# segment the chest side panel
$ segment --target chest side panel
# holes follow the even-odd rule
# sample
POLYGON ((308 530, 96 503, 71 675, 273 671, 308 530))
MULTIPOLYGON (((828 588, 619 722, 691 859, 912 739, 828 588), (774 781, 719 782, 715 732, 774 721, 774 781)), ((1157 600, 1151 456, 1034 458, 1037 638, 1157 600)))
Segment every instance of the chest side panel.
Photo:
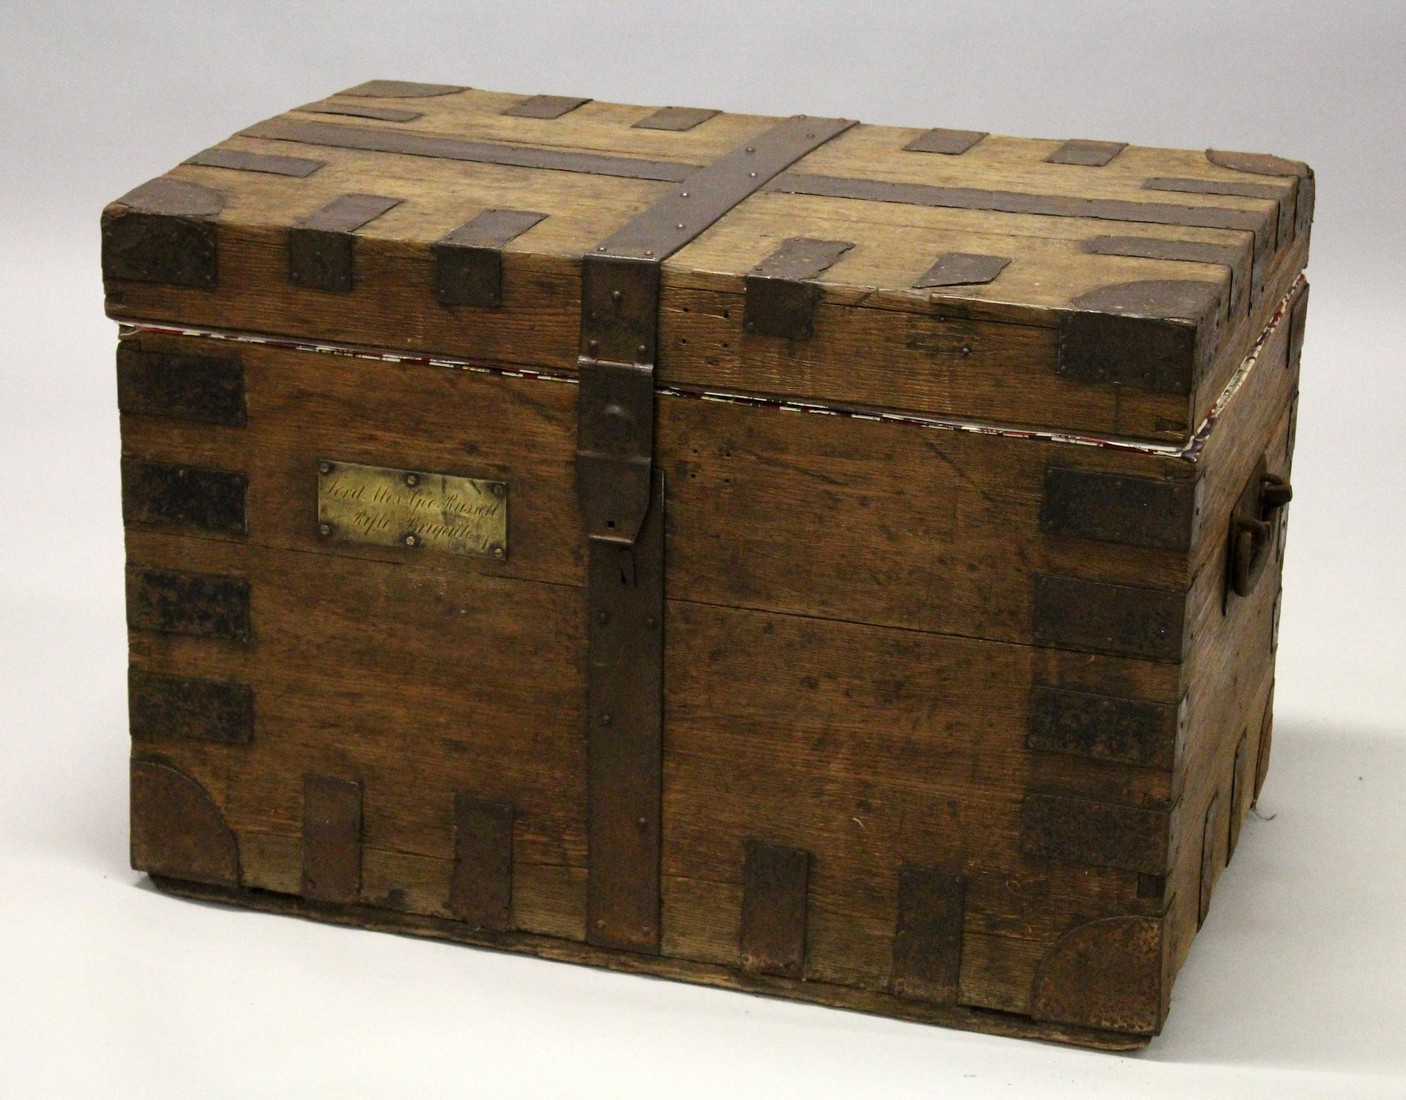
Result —
POLYGON ((1214 517, 1218 539, 1197 562, 1188 605, 1188 655, 1184 671, 1189 716, 1186 753, 1178 780, 1180 791, 1175 827, 1178 844, 1168 888, 1175 895, 1167 964, 1173 973, 1181 965, 1197 928, 1204 920, 1216 879, 1230 860, 1242 822, 1259 790, 1269 757, 1275 652, 1282 595, 1281 583, 1289 507, 1264 513, 1268 522, 1263 565, 1244 595, 1235 593, 1230 577, 1236 550, 1230 539, 1231 516, 1245 513, 1247 495, 1257 497, 1265 475, 1289 481, 1292 464, 1302 334, 1308 290, 1304 284, 1286 304, 1277 323, 1260 349, 1258 362, 1212 432, 1202 455, 1207 513, 1214 517))

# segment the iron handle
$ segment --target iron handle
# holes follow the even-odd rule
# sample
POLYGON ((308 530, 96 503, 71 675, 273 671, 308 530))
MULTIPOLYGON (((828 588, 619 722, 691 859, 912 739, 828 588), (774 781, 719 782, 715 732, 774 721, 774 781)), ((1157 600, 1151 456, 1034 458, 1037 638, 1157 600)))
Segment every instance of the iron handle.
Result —
POLYGON ((1230 576, 1230 588, 1238 596, 1244 597, 1250 594, 1267 564, 1275 530, 1274 521, 1280 509, 1292 500, 1292 486, 1281 476, 1265 473, 1259 479, 1258 504, 1251 515, 1237 515, 1232 518, 1230 576))

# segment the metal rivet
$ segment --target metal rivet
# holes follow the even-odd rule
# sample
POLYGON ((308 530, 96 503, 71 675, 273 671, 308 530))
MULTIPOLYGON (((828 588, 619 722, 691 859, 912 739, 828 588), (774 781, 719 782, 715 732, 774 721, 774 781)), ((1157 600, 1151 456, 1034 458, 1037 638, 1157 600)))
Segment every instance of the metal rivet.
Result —
POLYGON ((750 178, 756 178, 757 174, 755 171, 752 171, 748 173, 750 178))
POLYGON ((611 298, 612 302, 619 303, 623 300, 623 294, 619 289, 611 291, 611 298))
POLYGON ((676 230, 685 230, 685 224, 681 222, 676 224, 676 230))
POLYGON ((588 341, 587 347, 589 353, 593 356, 597 354, 599 350, 599 342, 594 339, 588 341))
POLYGON ((332 470, 332 463, 325 461, 319 462, 319 471, 323 474, 329 474, 332 470))
POLYGON ((609 714, 602 714, 600 717, 600 724, 603 726, 610 726, 612 723, 612 716, 609 714))
POLYGON ((646 627, 652 629, 657 625, 657 621, 652 615, 646 619, 646 627))
POLYGON ((319 526, 319 533, 323 536, 330 536, 332 532, 332 526, 326 523, 321 523, 319 526))
POLYGON ((602 624, 608 623, 610 617, 609 612, 605 610, 602 610, 597 613, 597 621, 602 624))
POLYGON ((406 473, 404 480, 406 485, 412 487, 418 485, 419 481, 418 475, 414 473, 406 473))
POLYGON ((755 322, 751 321, 745 321, 744 326, 745 330, 750 332, 755 330, 755 322))
POLYGON ((491 487, 491 492, 496 496, 501 498, 505 495, 506 487, 504 484, 494 482, 491 487))
POLYGON ((655 253, 653 250, 645 250, 644 256, 649 257, 653 257, 655 253))
POLYGON ((603 930, 605 927, 605 921, 600 919, 595 922, 595 926, 597 930, 603 930))
POLYGON ((602 244, 602 245, 597 246, 597 252, 606 252, 606 245, 602 244))
POLYGON ((637 826, 642 830, 646 830, 648 827, 648 820, 642 816, 637 819, 637 826))
POLYGON ((404 538, 404 544, 409 547, 415 547, 418 543, 418 538, 413 534, 407 534, 404 538))
POLYGON ((686 198, 690 197, 690 193, 687 191, 681 191, 681 197, 686 198))
POLYGON ((747 154, 752 154, 756 151, 754 146, 748 146, 744 149, 747 154))
POLYGON ((491 556, 497 559, 502 559, 505 555, 505 550, 501 544, 493 544, 490 549, 491 556))
POLYGON ((301 276, 299 272, 293 271, 290 275, 290 280, 295 283, 302 281, 301 280, 301 276))
POLYGON ((641 344, 637 346, 636 352, 638 356, 643 357, 647 354, 647 345, 641 344))

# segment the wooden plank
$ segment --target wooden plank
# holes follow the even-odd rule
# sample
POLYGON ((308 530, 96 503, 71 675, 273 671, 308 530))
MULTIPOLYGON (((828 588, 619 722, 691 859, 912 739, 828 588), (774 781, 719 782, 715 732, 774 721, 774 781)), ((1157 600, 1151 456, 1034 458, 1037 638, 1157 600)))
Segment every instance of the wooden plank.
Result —
POLYGON ((1237 846, 1244 815, 1248 811, 1253 779, 1248 773, 1251 760, 1251 751, 1248 725, 1242 732, 1237 745, 1231 767, 1229 797, 1227 806, 1228 834, 1226 857, 1228 863, 1233 856, 1237 846))
MULTIPOLYGON (((477 935, 499 937, 503 934, 487 929, 475 929, 459 920, 449 906, 454 860, 367 846, 362 849, 362 895, 364 903, 385 909, 452 920, 477 935)), ((582 940, 584 932, 585 870, 559 865, 515 862, 514 868, 513 924, 516 931, 561 940, 582 940)), ((248 829, 239 834, 239 846, 249 868, 243 878, 245 885, 274 894, 298 895, 301 878, 301 837, 248 829)))
MULTIPOLYGON (((817 236, 839 236, 859 242, 835 267, 835 274, 862 284, 862 292, 823 282, 813 340, 790 343, 749 336, 741 329, 740 277, 727 271, 752 260, 768 230, 741 222, 745 206, 666 264, 661 302, 661 378, 671 383, 763 394, 788 394, 823 402, 927 410, 937 415, 953 409, 959 418, 995 424, 1080 424, 1086 431, 1151 440, 1184 440, 1203 420, 1297 278, 1306 257, 1306 242, 1296 242, 1266 274, 1266 290, 1252 310, 1223 325, 1220 357, 1198 379, 1190 401, 1170 394, 1128 392, 1122 386, 1078 384, 1054 373, 1056 312, 1072 298, 1059 289, 1038 309, 1004 305, 1029 296, 1017 292, 1017 262, 991 284, 950 288, 928 309, 914 309, 911 290, 888 292, 883 286, 904 285, 928 265, 935 244, 957 251, 1014 252, 1010 235, 884 229, 885 245, 870 244, 859 225, 818 218, 791 218, 784 223, 817 236), (993 378, 1019 388, 1020 398, 991 385, 993 378), (866 257, 879 257, 885 270, 865 271, 866 257), (1004 329, 989 322, 995 317, 1010 322, 1004 329), (888 364, 884 372, 870 367, 871 362, 888 364)), ((1225 288, 1223 302, 1231 304, 1230 271, 1222 266, 1102 257, 1113 268, 1086 268, 1084 279, 1110 282, 1151 277, 1207 279, 1225 288)), ((1028 265, 1020 278, 1073 289, 1068 265, 1053 263, 1028 265)))
MULTIPOLYGON (((861 898, 881 889, 869 863, 875 845, 899 845, 892 867, 933 850, 982 864, 1003 864, 1019 853, 1021 802, 1032 757, 1024 745, 1025 685, 1038 650, 790 617, 681 604, 670 607, 665 772, 666 872, 727 881, 736 879, 735 854, 728 838, 770 828, 793 845, 803 836, 827 875, 842 876, 861 898), (822 776, 807 766, 818 754, 828 761, 822 776)), ((1118 672, 1153 689, 1166 674, 1157 664, 1121 662, 1118 672)), ((1075 677, 1088 663, 1073 654, 1050 654, 1075 677)), ((1141 795, 1166 789, 1153 772, 1141 769, 1141 795)))
MULTIPOLYGON (((453 96, 436 97, 414 104, 420 115, 413 128, 422 133, 461 136, 479 141, 499 141, 596 152, 611 152, 648 158, 680 158, 702 165, 723 155, 779 122, 779 118, 707 111, 709 125, 683 129, 640 127, 640 123, 661 112, 659 108, 591 100, 560 120, 536 120, 504 113, 525 97, 520 94, 466 88, 453 96)), ((376 103, 343 90, 329 101, 339 104, 376 103)), ((692 107, 671 109, 695 117, 692 107)))
POLYGON ((1046 944, 1011 937, 980 932, 969 932, 964 936, 959 998, 961 1004, 1027 1016, 1030 1011, 1030 990, 1034 975, 1049 948, 1046 944))
POLYGON ((333 907, 301 902, 275 893, 215 888, 161 877, 156 885, 173 894, 364 928, 509 949, 524 954, 632 973, 650 974, 671 979, 786 998, 985 1033, 1044 1039, 1109 1050, 1136 1050, 1146 1045, 1148 1036, 1036 1021, 1009 1014, 900 999, 888 994, 819 981, 800 982, 761 975, 740 975, 736 969, 691 961, 597 950, 577 943, 545 937, 521 936, 508 940, 466 930, 463 924, 386 909, 333 907))
MULTIPOLYGON (((678 158, 701 164, 714 160, 775 125, 780 119, 766 116, 711 112, 706 124, 679 131, 638 126, 657 112, 657 108, 592 100, 558 121, 507 116, 502 112, 525 97, 521 94, 465 89, 457 94, 418 101, 413 106, 421 114, 412 127, 419 132, 450 135, 466 139, 518 143, 656 158, 678 158)), ((331 98, 338 104, 377 102, 345 91, 331 98)))
POLYGON ((517 807, 516 854, 521 862, 585 866, 584 680, 578 657, 585 627, 581 589, 501 580, 420 563, 390 564, 142 533, 128 541, 133 560, 231 567, 238 560, 257 581, 253 642, 247 647, 141 632, 132 633, 132 664, 145 672, 247 682, 259 700, 261 737, 245 748, 199 743, 182 748, 177 763, 210 787, 234 828, 297 833, 301 827, 302 775, 351 773, 367 785, 366 844, 451 860, 454 849, 453 795, 473 776, 479 797, 517 807), (472 690, 445 691, 445 684, 472 685, 472 690))
MULTIPOLYGON (((180 325, 326 340, 419 355, 437 351, 472 359, 545 368, 564 368, 574 363, 579 321, 579 278, 571 261, 550 257, 530 257, 509 249, 503 253, 502 306, 494 310, 492 325, 479 324, 484 306, 442 306, 432 298, 436 263, 429 247, 410 247, 364 235, 357 243, 357 281, 350 292, 338 294, 288 287, 285 230, 271 228, 221 231, 221 293, 196 297, 181 288, 152 283, 131 283, 109 288, 108 309, 113 318, 176 323, 180 325), (384 294, 378 288, 390 285, 413 289, 410 293, 384 294)), ((465 210, 439 229, 441 236, 463 222, 465 210)))
MULTIPOLYGON (((1017 547, 1033 567, 1074 574, 1091 567, 1085 542, 1047 537, 1040 528, 1046 464, 1060 453, 1069 469, 1186 480, 1195 473, 1187 463, 1111 450, 1053 444, 666 397, 658 407, 658 460, 668 485, 670 590, 680 598, 1015 641, 1031 639, 1032 591, 1025 581, 993 566, 1017 547), (867 562, 862 571, 835 570, 836 557, 867 562)), ((579 585, 584 577, 572 473, 576 387, 559 383, 246 345, 237 347, 250 372, 251 425, 242 432, 211 435, 208 430, 130 416, 123 421, 127 453, 165 462, 235 466, 248 471, 250 540, 265 545, 393 562, 405 561, 404 551, 353 544, 325 545, 309 516, 320 458, 453 473, 508 482, 511 499, 507 560, 466 559, 455 566, 482 574, 579 585)), ((1188 583, 1184 555, 1153 548, 1108 546, 1098 559, 1096 575, 1122 583, 1167 587, 1188 583)), ((143 335, 143 347, 190 350, 214 342, 143 335)))
POLYGON ((1275 214, 1265 211, 1245 211, 1216 206, 1197 206, 1171 202, 1144 201, 1153 193, 1143 190, 1140 201, 1080 195, 1071 196, 994 187, 959 187, 878 181, 865 178, 810 174, 793 170, 778 177, 765 188, 774 193, 818 196, 847 202, 892 204, 905 208, 924 207, 990 211, 1020 217, 1088 218, 1140 226, 1153 232, 1161 226, 1189 226, 1232 230, 1253 235, 1253 282, 1256 289, 1262 285, 1262 275, 1272 258, 1275 241, 1275 214))
MULTIPOLYGON (((549 213, 551 222, 538 227, 518 248, 565 259, 575 259, 669 188, 666 182, 577 173, 554 172, 513 165, 441 160, 431 157, 296 145, 315 149, 326 166, 304 180, 252 174, 233 175, 197 165, 181 165, 165 177, 205 186, 224 196, 218 219, 223 247, 225 229, 286 228, 346 193, 368 192, 402 199, 401 205, 376 219, 362 234, 368 238, 422 244, 432 243, 479 211, 506 206, 549 213)), ((287 151, 289 142, 240 136, 230 139, 225 145, 250 152, 287 151)))

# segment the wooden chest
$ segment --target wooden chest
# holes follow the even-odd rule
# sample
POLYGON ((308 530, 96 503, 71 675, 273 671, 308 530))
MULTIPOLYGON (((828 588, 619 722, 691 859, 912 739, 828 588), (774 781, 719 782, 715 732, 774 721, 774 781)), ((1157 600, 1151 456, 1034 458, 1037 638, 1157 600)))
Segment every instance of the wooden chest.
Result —
POLYGON ((122 324, 117 358, 128 569, 133 864, 171 892, 981 1030, 1114 1048, 1140 1046, 1163 1025, 1173 984, 1265 771, 1314 182, 1306 165, 1273 157, 757 117, 375 80, 246 129, 117 200, 102 215, 107 311, 122 324))

